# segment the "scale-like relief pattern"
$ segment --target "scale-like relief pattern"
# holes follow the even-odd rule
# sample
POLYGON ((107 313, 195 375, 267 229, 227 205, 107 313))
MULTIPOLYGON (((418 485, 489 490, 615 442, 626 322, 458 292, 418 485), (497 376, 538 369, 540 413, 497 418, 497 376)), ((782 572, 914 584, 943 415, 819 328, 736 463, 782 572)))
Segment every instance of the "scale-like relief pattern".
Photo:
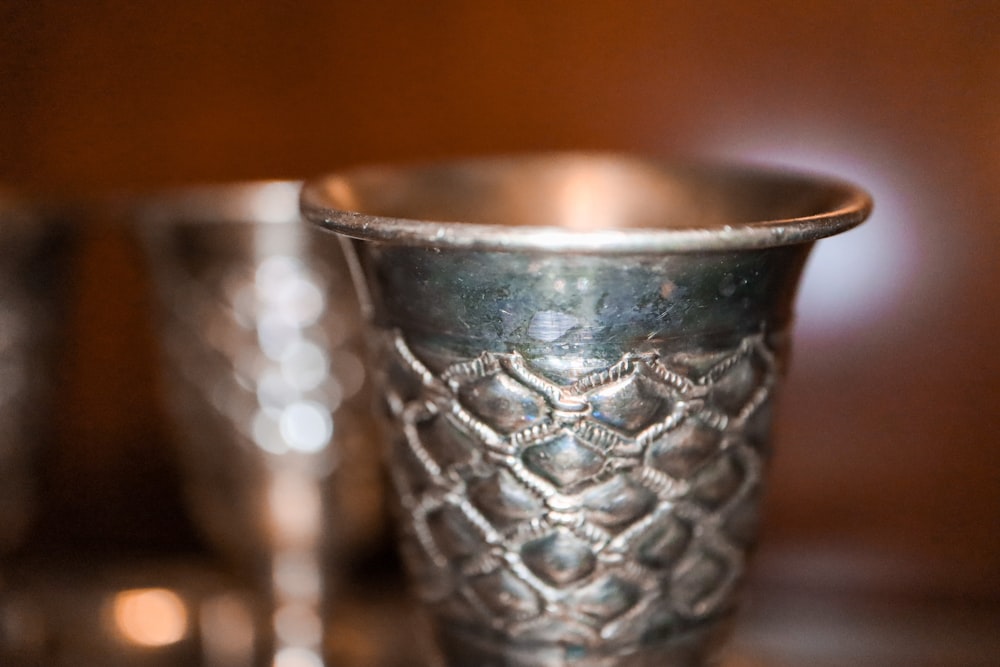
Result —
POLYGON ((775 357, 761 334, 749 336, 730 350, 664 355, 653 352, 626 354, 616 364, 566 385, 554 382, 533 368, 519 353, 484 353, 433 373, 398 331, 388 336, 386 396, 398 430, 390 463, 406 516, 404 550, 422 596, 444 618, 487 625, 509 640, 588 645, 634 645, 665 629, 701 621, 728 608, 743 571, 756 515, 770 402, 777 374, 775 357))

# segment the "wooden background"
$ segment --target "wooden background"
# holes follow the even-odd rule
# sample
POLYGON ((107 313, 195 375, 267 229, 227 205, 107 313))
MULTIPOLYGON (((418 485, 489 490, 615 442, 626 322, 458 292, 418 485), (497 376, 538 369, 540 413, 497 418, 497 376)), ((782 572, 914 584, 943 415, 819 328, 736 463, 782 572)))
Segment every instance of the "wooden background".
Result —
MULTIPOLYGON (((901 593, 1000 599, 1000 205, 1000 5, 994 2, 887 0, 656 1, 324 2, 7 1, 0 3, 0 180, 30 190, 86 195, 177 183, 310 175, 359 162, 531 149, 603 148, 768 160, 838 173, 871 187, 878 205, 870 224, 817 254, 805 293, 795 361, 781 413, 761 572, 775 571, 806 586, 847 586, 901 593)), ((123 228, 93 220, 71 284, 75 299, 56 417, 60 447, 48 472, 48 513, 35 539, 46 548, 185 549, 194 544, 178 501, 156 381, 148 287, 137 249, 123 228)))

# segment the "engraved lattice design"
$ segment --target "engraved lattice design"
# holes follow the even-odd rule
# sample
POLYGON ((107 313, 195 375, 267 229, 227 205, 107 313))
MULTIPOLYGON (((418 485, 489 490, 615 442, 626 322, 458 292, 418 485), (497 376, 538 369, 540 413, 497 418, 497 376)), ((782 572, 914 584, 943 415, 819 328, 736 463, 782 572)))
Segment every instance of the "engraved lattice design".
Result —
POLYGON ((767 408, 776 376, 776 359, 760 334, 747 337, 733 350, 663 356, 655 352, 625 354, 617 364, 568 384, 557 384, 532 368, 520 353, 485 353, 433 373, 398 332, 391 338, 387 398, 399 430, 392 459, 393 476, 408 518, 403 545, 422 597, 444 617, 463 623, 477 620, 513 640, 629 646, 667 629, 696 622, 726 608, 744 569, 745 553, 752 536, 762 464, 760 451, 768 425, 767 408))

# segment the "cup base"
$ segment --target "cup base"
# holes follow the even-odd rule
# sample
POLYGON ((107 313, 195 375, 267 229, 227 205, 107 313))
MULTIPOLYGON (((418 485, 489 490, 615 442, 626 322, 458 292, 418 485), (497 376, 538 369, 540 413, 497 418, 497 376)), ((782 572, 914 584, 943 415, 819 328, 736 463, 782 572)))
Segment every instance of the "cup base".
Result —
POLYGON ((627 650, 607 651, 600 648, 562 644, 522 643, 509 643, 462 628, 439 628, 436 633, 438 647, 443 657, 443 664, 448 666, 509 667, 710 667, 721 664, 724 647, 731 633, 733 623, 730 615, 627 650))

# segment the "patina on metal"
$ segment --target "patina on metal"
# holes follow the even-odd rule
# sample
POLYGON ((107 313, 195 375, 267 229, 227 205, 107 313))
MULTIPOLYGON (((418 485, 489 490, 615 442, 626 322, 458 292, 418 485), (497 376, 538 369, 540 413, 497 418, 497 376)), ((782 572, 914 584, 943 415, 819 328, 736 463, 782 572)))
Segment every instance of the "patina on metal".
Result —
POLYGON ((301 197, 306 218, 350 238, 357 280, 368 306, 392 431, 389 463, 402 508, 403 551, 419 595, 432 614, 441 651, 449 665, 705 665, 716 660, 723 645, 755 535, 775 395, 784 369, 796 285, 813 241, 860 224, 871 208, 869 196, 852 185, 820 177, 745 167, 678 166, 623 156, 556 154, 394 168, 367 168, 308 183, 301 197))

